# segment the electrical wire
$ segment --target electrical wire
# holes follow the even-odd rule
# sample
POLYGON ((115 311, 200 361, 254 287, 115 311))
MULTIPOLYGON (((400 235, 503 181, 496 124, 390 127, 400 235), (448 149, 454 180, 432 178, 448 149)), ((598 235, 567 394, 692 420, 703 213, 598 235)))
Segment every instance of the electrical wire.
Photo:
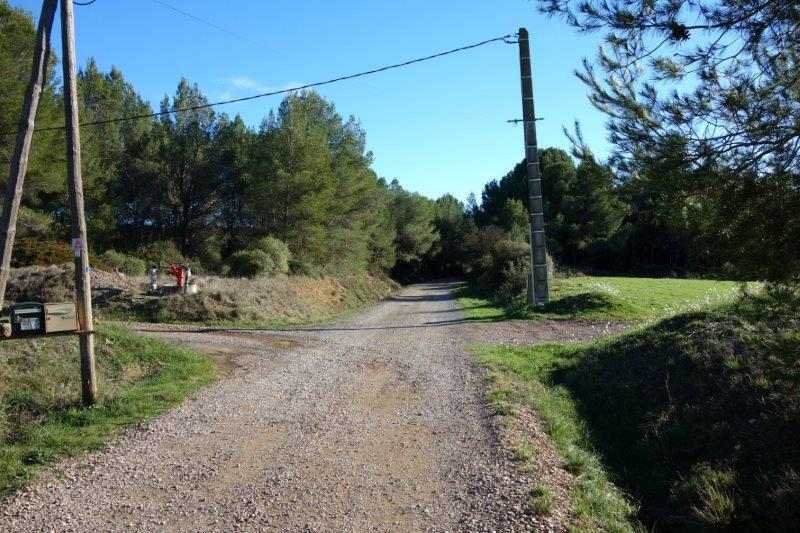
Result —
POLYGON ((96 2, 96 0, 88 0, 90 1, 83 2, 73 1, 74 6, 75 5, 82 6, 88 6, 96 2))
POLYGON ((228 29, 208 20, 204 19, 161 0, 151 0, 151 1, 164 7, 176 13, 208 26, 229 35, 258 46, 265 46, 264 44, 228 29))
MULTIPOLYGON (((312 88, 375 74, 389 70, 396 69, 484 46, 496 42, 504 42, 513 36, 509 34, 422 57, 369 70, 353 74, 341 76, 323 81, 243 97, 164 111, 136 115, 124 116, 95 121, 80 123, 81 127, 95 126, 170 115, 182 112, 192 111, 229 104, 253 100, 312 88)), ((34 129, 35 132, 64 130, 67 126, 49 126, 34 129)), ((8 132, 2 136, 15 135, 19 132, 8 132)))

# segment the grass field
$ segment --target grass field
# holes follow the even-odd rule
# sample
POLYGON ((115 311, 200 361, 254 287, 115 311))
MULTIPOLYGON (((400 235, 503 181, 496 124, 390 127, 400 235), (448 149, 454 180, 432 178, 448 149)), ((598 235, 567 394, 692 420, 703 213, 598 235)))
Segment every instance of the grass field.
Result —
POLYGON ((0 345, 0 498, 22 485, 34 475, 37 469, 60 458, 100 447, 121 428, 151 418, 184 400, 189 394, 212 381, 217 373, 214 363, 208 358, 187 350, 133 334, 115 327, 102 327, 96 341, 98 372, 102 399, 95 407, 85 408, 80 405, 79 358, 76 339, 65 337, 29 340, 3 341, 0 345))
POLYGON ((746 296, 733 302, 681 314, 619 337, 588 344, 545 344, 527 348, 477 347, 478 359, 488 368, 493 387, 489 399, 497 412, 511 416, 520 405, 530 408, 542 418, 568 469, 579 475, 573 501, 586 530, 623 531, 642 528, 659 531, 787 531, 800 522, 800 453, 797 446, 800 423, 800 292, 786 290, 746 296))
POLYGON ((605 277, 577 276, 551 279, 551 302, 543 308, 507 308, 493 303, 469 287, 464 287, 459 294, 459 302, 470 320, 501 320, 511 318, 530 318, 612 320, 635 321, 660 319, 681 312, 730 301, 737 296, 741 283, 726 281, 685 279, 605 277))

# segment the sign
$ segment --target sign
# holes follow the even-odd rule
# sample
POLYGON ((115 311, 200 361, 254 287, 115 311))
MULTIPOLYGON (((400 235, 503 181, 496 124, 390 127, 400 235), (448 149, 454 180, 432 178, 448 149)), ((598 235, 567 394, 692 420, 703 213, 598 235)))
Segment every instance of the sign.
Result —
POLYGON ((78 325, 76 315, 76 307, 74 303, 52 303, 44 304, 45 326, 45 333, 51 333, 77 331, 78 325))
POLYGON ((73 238, 71 242, 71 246, 75 257, 80 259, 82 253, 83 245, 81 238, 73 238))
POLYGON ((33 332, 41 330, 41 319, 38 317, 21 317, 19 320, 19 326, 21 331, 26 332, 33 332))

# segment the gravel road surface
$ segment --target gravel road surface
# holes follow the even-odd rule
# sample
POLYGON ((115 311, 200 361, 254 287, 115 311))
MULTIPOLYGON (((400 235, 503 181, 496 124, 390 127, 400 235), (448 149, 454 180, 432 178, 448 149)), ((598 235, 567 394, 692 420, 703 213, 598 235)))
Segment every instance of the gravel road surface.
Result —
POLYGON ((562 531, 559 515, 542 518, 529 514, 524 504, 532 482, 531 473, 520 472, 498 444, 489 414, 483 409, 481 376, 465 347, 474 342, 522 344, 544 340, 594 337, 604 332, 602 326, 561 322, 529 323, 473 323, 465 321, 450 293, 451 283, 415 285, 361 315, 333 325, 281 331, 206 330, 159 325, 138 326, 149 334, 229 356, 234 366, 231 374, 169 413, 123 433, 104 450, 59 463, 29 487, 0 503, 0 531, 562 531))

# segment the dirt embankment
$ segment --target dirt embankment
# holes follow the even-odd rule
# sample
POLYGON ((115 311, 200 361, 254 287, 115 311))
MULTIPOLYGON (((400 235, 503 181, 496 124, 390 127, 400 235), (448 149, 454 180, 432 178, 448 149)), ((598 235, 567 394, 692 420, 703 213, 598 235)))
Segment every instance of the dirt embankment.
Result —
MULTIPOLYGON (((100 317, 153 322, 190 322, 201 323, 216 322, 297 323, 321 320, 338 316, 384 298, 397 289, 399 285, 387 278, 365 274, 336 277, 283 276, 253 279, 198 276, 199 293, 195 295, 170 294, 169 287, 175 282, 165 276, 160 282, 167 290, 156 296, 148 292, 146 279, 94 270, 92 274, 93 299, 100 317)), ((5 298, 10 302, 71 300, 74 292, 73 265, 44 267, 28 267, 13 270, 5 298)))

